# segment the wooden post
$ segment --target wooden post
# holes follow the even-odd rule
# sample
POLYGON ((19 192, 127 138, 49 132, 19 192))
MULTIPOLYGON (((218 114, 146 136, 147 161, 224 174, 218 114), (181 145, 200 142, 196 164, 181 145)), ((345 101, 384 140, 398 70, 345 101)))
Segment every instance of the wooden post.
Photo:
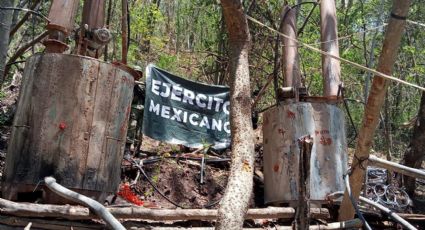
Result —
MULTIPOLYGON (((380 111, 383 105, 386 92, 388 87, 389 81, 379 76, 375 76, 371 88, 366 106, 362 124, 357 142, 355 154, 352 164, 352 171, 350 177, 350 183, 352 187, 352 192, 355 199, 358 199, 365 175, 365 169, 375 131, 378 124, 380 111)), ((410 0, 401 1, 399 0, 393 0, 393 5, 391 15, 385 36, 383 46, 379 60, 377 71, 381 72, 385 74, 391 75, 393 66, 396 60, 399 45, 400 45, 401 38, 409 8, 410 0)), ((339 220, 345 220, 352 219, 354 215, 354 209, 346 191, 339 211, 339 220)))
MULTIPOLYGON (((299 67, 298 44, 293 40, 285 37, 283 38, 282 61, 282 65, 284 76, 284 87, 292 87, 299 88, 301 85, 301 75, 299 67)), ((284 34, 289 36, 294 39, 298 38, 297 37, 296 22, 296 10, 292 9, 288 6, 285 6, 284 13, 285 11, 282 21, 282 25, 280 31, 284 34)))
MULTIPOLYGON (((339 51, 337 29, 337 22, 336 13, 335 0, 322 0, 320 4, 321 24, 321 46, 322 50, 338 57, 339 57, 339 51)), ((322 68, 324 96, 337 96, 338 91, 338 87, 340 83, 340 64, 339 60, 330 57, 322 54, 322 68)))
POLYGON ((310 221, 310 180, 310 165, 311 153, 313 145, 313 139, 309 136, 303 136, 298 141, 300 150, 299 171, 299 194, 297 211, 296 218, 296 222, 297 226, 296 229, 308 229, 310 221))

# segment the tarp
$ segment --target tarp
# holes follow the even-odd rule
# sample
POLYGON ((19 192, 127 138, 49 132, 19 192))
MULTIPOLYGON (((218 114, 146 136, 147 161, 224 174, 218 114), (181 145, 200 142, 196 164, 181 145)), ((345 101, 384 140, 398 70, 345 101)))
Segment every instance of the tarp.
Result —
POLYGON ((176 76, 151 64, 146 67, 146 90, 145 105, 143 121, 143 133, 151 138, 173 144, 181 144, 190 147, 195 147, 197 148, 209 145, 216 149, 221 149, 230 146, 229 101, 229 87, 210 85, 195 82, 176 76))

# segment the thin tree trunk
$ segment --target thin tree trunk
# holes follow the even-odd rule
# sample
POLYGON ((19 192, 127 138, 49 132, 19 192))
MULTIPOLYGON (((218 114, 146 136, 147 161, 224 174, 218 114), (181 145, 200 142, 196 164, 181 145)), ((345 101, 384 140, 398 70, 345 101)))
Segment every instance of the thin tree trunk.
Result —
POLYGON ((122 38, 122 61, 121 61, 123 64, 127 64, 128 41, 128 37, 127 31, 128 33, 127 20, 127 8, 128 10, 127 4, 128 4, 127 0, 122 0, 122 18, 121 22, 122 38))
MULTIPOLYGON (((18 30, 28 19, 31 14, 30 12, 26 12, 24 16, 20 19, 18 23, 11 25, 14 27, 10 29, 10 37, 14 37, 13 36, 18 30)), ((41 1, 42 0, 37 0, 33 2, 29 9, 33 10, 38 6, 41 1)))
MULTIPOLYGON (((388 88, 389 81, 376 75, 373 80, 370 92, 366 106, 361 129, 360 130, 352 165, 350 177, 350 183, 352 187, 352 193, 355 199, 358 199, 365 176, 365 167, 368 165, 366 160, 369 156, 369 152, 373 141, 374 134, 378 124, 380 111, 383 106, 387 88, 388 88)), ((386 31, 383 46, 379 60, 377 70, 380 72, 391 75, 394 63, 395 63, 405 23, 403 19, 407 16, 410 4, 410 0, 403 1, 397 0, 393 0, 392 16, 389 21, 388 27, 386 31)), ((354 216, 354 209, 346 191, 339 211, 339 220, 345 220, 352 219, 354 216)))
POLYGON ((240 0, 222 0, 221 2, 229 38, 230 64, 230 119, 232 138, 232 159, 230 175, 226 190, 218 210, 218 219, 216 229, 230 230, 233 229, 242 229, 244 219, 252 192, 253 186, 253 178, 254 148, 253 133, 251 117, 251 106, 249 70, 248 55, 250 43, 250 37, 248 25, 240 0))
MULTIPOLYGON (((110 29, 110 23, 112 15, 112 1, 114 0, 108 0, 107 11, 106 22, 105 27, 109 29, 110 29)), ((107 62, 108 60, 108 45, 109 43, 105 45, 104 52, 104 61, 107 62)))
MULTIPOLYGON (((5 71, 6 62, 9 42, 9 37, 11 22, 12 22, 13 12, 12 10, 0 10, 0 77, 1 81, 0 82, 0 86, 2 85, 5 78, 5 74, 7 74, 5 71)), ((1 0, 0 3, 0 7, 13 7, 14 5, 14 0, 1 0)))
MULTIPOLYGON (((425 92, 422 93, 420 107, 418 113, 416 124, 414 128, 413 135, 410 145, 405 154, 403 160, 405 165, 409 167, 416 168, 420 168, 425 157, 425 98, 425 92)), ((415 178, 405 176, 404 179, 407 192, 412 196, 414 193, 416 186, 415 178)))

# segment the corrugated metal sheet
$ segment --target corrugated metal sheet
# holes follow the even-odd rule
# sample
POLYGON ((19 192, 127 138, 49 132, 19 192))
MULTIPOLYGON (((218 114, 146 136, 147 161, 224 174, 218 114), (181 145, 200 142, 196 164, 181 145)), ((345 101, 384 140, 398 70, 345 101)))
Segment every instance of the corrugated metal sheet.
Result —
POLYGON ((313 139, 313 145, 310 162, 310 200, 321 202, 326 200, 327 194, 337 191, 344 190, 343 178, 342 177, 347 168, 347 147, 345 131, 345 124, 344 113, 336 106, 323 103, 307 103, 302 102, 298 103, 280 105, 271 109, 264 113, 263 131, 264 139, 264 167, 265 189, 265 203, 292 203, 298 199, 298 186, 299 158, 300 150, 298 144, 298 139, 309 134, 313 139))

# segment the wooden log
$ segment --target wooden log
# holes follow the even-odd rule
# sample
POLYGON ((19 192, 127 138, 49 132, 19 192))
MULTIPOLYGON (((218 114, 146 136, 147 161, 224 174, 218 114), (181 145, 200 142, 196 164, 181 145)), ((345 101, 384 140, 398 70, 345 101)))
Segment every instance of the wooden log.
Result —
MULTIPOLYGON (((360 219, 355 219, 347 221, 330 223, 327 224, 313 225, 308 228, 311 230, 327 230, 346 229, 361 228, 363 224, 362 223, 360 219)), ((179 230, 184 228, 178 227, 156 227, 140 228, 134 227, 130 229, 133 230, 179 230)), ((274 226, 273 229, 280 230, 294 230, 293 226, 274 226)), ((212 230, 215 228, 209 227, 192 227, 191 230, 212 230)), ((265 228, 242 228, 245 230, 262 230, 265 228)))
POLYGON ((409 176, 415 178, 425 179, 425 171, 409 167, 393 162, 378 158, 378 157, 371 155, 369 157, 369 164, 371 164, 375 166, 380 167, 387 169, 391 171, 397 172, 403 175, 409 176))
MULTIPOLYGON (((108 207, 107 210, 117 218, 124 219, 138 219, 160 221, 187 220, 216 220, 217 210, 213 209, 151 209, 140 207, 108 207)), ((24 204, 0 199, 0 213, 17 216, 34 217, 53 217, 74 220, 96 219, 99 218, 91 213, 90 214, 88 209, 80 206, 58 205, 34 204, 28 203, 24 204)), ((245 218, 248 219, 290 219, 294 218, 295 214, 294 208, 284 207, 267 207, 269 208, 255 209, 249 209, 245 218)), ((322 208, 311 208, 310 210, 311 218, 318 219, 326 219, 330 218, 329 210, 322 208)))
POLYGON ((58 205, 41 204, 25 203, 20 203, 14 202, 0 198, 0 213, 14 215, 14 216, 31 217, 60 217, 65 216, 69 219, 77 219, 81 218, 85 219, 88 216, 90 216, 90 212, 88 208, 80 207, 82 206, 58 205))
MULTIPOLYGON (((0 222, 2 225, 18 227, 20 228, 9 228, 12 229, 22 229, 26 226, 31 222, 32 229, 56 230, 71 230, 69 229, 78 230, 86 230, 101 229, 105 229, 105 225, 90 221, 80 222, 82 221, 60 220, 56 220, 36 218, 28 218, 22 217, 8 216, 0 215, 0 222)), ((6 229, 0 225, 1 229, 6 229)))
MULTIPOLYGON (((358 200, 365 176, 365 169, 371 146, 372 146, 375 131, 377 127, 379 120, 380 111, 384 103, 384 99, 388 88, 389 81, 382 77, 378 76, 374 76, 373 82, 371 87, 370 92, 366 106, 362 124, 358 137, 356 148, 352 164, 352 168, 350 178, 350 185, 351 185, 354 198, 358 200)), ((410 0, 403 1, 393 0, 392 15, 398 15, 390 17, 384 39, 382 51, 379 60, 377 71, 391 76, 393 66, 396 60, 398 49, 400 43, 403 30, 404 30, 405 20, 400 20, 408 15, 410 0)), ((347 193, 346 191, 339 211, 339 220, 348 220, 354 217, 355 212, 347 193)))
MULTIPOLYGON (((105 225, 100 223, 92 222, 80 222, 74 221, 54 220, 34 218, 28 218, 5 216, 0 216, 0 229, 5 230, 17 230, 23 227, 28 225, 28 223, 32 223, 32 227, 36 229, 61 230, 70 230, 68 229, 80 230, 105 229, 105 225)), ((346 229, 361 228, 363 223, 358 219, 354 219, 352 220, 325 224, 310 226, 309 230, 316 230, 323 229, 327 230, 346 229)), ((125 222, 123 223, 127 228, 133 230, 177 230, 186 229, 181 227, 157 227, 142 225, 144 227, 137 227, 133 220, 130 222, 125 222)), ((291 230, 294 228, 291 226, 276 226, 272 229, 283 230, 291 230)), ((212 230, 215 228, 207 227, 192 227, 191 230, 212 230)), ((262 230, 265 228, 242 228, 245 230, 262 230)))
MULTIPOLYGON (((135 218, 161 221, 170 220, 216 220, 217 210, 201 209, 150 209, 134 207, 127 208, 107 208, 111 213, 118 218, 135 218)), ((249 209, 244 219, 292 219, 295 215, 295 211, 293 208, 285 207, 267 207, 269 208, 257 209, 249 209)), ((326 219, 330 217, 329 211, 327 209, 319 208, 312 208, 310 211, 312 218, 319 219, 323 218, 326 219)))

